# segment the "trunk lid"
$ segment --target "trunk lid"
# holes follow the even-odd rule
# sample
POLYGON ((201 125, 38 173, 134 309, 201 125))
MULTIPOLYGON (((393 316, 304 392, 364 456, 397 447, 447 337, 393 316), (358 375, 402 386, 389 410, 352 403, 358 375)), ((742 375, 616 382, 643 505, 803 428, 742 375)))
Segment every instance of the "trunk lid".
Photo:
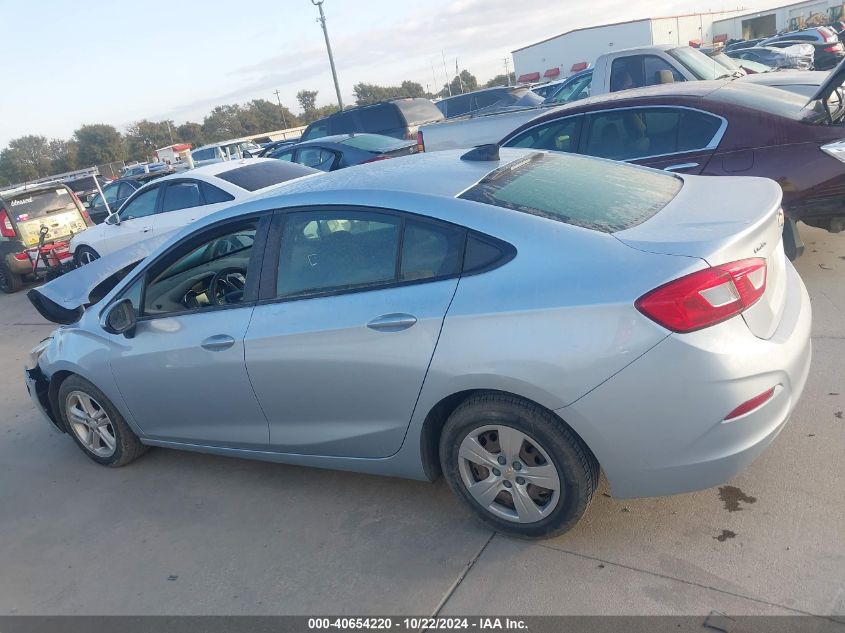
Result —
POLYGON ((639 225, 613 235, 629 247, 652 253, 699 258, 711 266, 752 258, 764 258, 767 264, 766 289, 761 298, 741 315, 754 335, 764 339, 770 338, 778 327, 785 306, 786 286, 786 259, 782 244, 783 214, 781 207, 782 189, 773 181, 761 178, 684 176, 684 185, 676 197, 658 213, 639 225))

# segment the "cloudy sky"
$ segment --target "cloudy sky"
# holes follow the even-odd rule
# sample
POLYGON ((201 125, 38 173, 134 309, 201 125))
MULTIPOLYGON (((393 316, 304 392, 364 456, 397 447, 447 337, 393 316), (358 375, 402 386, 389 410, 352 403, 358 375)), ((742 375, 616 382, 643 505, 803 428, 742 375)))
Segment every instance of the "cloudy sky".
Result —
MULTIPOLYGON (((0 20, 4 26, 0 59, 0 77, 4 87, 0 108, 0 148, 13 138, 31 133, 66 139, 82 123, 109 123, 120 127, 143 118, 199 121, 215 105, 265 98, 275 100, 274 91, 279 89, 283 103, 295 112, 299 109, 294 95, 301 89, 319 90, 318 105, 336 101, 316 9, 309 0, 180 0, 166 2, 74 0, 0 0, 0 20)), ((325 0, 324 5, 344 102, 352 103, 352 86, 359 81, 392 85, 408 78, 431 88, 445 83, 443 55, 449 72, 453 74, 456 60, 483 81, 504 71, 504 59, 514 48, 581 26, 645 17, 724 8, 730 2, 704 7, 699 0, 666 0, 657 4, 640 0, 554 0, 547 2, 516 0, 325 0)))

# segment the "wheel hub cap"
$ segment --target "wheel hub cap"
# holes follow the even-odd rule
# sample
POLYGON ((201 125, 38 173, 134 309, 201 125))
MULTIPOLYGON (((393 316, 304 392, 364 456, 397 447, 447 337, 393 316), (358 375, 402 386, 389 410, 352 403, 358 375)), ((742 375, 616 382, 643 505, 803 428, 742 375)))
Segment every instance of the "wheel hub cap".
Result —
POLYGON ((561 478, 550 456, 537 441, 515 428, 501 425, 487 425, 475 429, 463 439, 459 448, 459 471, 463 483, 474 500, 492 514, 509 521, 520 523, 534 523, 548 516, 559 504, 562 491, 561 478))

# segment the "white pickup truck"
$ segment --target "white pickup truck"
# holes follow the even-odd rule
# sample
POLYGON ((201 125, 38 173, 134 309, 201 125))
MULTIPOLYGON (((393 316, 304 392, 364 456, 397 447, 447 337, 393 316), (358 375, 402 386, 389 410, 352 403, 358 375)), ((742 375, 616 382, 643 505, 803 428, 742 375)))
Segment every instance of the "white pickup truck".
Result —
MULTIPOLYGON (((806 71, 788 71, 773 73, 763 73, 747 76, 740 70, 730 69, 701 52, 688 46, 655 45, 620 50, 606 53, 598 57, 592 70, 592 79, 579 89, 583 96, 593 96, 633 88, 684 81, 726 79, 734 78, 802 93, 807 92, 803 87, 808 84, 819 86, 829 73, 806 71)), ((473 147, 478 145, 497 142, 519 126, 538 115, 546 108, 561 104, 549 104, 535 107, 452 119, 420 126, 418 138, 426 151, 473 147)))

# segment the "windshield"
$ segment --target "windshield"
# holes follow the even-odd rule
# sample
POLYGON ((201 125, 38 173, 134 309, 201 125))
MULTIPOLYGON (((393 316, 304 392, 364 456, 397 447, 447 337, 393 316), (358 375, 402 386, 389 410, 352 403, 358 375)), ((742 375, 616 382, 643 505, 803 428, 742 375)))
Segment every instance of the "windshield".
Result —
POLYGON ((412 141, 405 141, 382 135, 372 134, 354 134, 348 138, 338 141, 339 144, 346 145, 362 150, 376 152, 384 152, 402 148, 414 142, 412 141))
POLYGON ((20 222, 30 219, 43 217, 54 212, 76 208, 75 202, 67 189, 59 187, 54 189, 42 190, 34 192, 22 192, 6 198, 9 215, 20 222))
POLYGON ((746 71, 750 71, 754 73, 764 73, 773 71, 775 68, 752 60, 744 59, 739 59, 734 62, 738 64, 746 71))
POLYGON ((592 77, 592 70, 579 76, 573 77, 545 99, 544 103, 565 103, 589 97, 590 96, 592 77))
POLYGON ((626 164, 567 154, 538 152, 493 171, 477 184, 462 194, 460 198, 523 212, 593 230, 610 233, 633 227, 645 221, 657 213, 677 195, 682 185, 681 179, 667 173, 626 164))
POLYGON ((719 52, 708 56, 725 68, 734 73, 740 73, 745 74, 742 68, 733 60, 723 52, 719 52))
POLYGON ((685 46, 665 51, 672 57, 682 64, 685 67, 697 78, 701 80, 712 80, 732 77, 732 72, 722 65, 701 52, 690 47, 685 46))

